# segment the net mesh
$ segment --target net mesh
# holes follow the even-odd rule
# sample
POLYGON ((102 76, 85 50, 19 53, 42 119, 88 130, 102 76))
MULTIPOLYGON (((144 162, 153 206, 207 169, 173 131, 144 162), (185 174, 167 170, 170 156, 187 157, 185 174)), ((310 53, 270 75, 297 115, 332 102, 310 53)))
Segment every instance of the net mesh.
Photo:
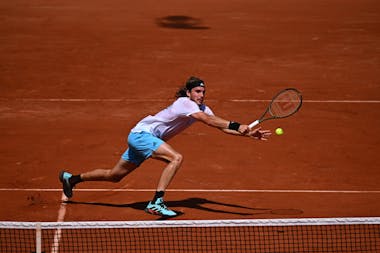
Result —
POLYGON ((291 89, 288 89, 277 95, 275 99, 271 103, 269 111, 272 116, 278 117, 280 118, 287 117, 295 113, 300 107, 302 103, 302 98, 299 92, 295 90, 291 89))
MULTIPOLYGON (((292 252, 337 252, 341 253, 354 252, 380 252, 380 218, 337 218, 328 219, 238 220, 190 221, 178 221, 108 222, 70 222, 52 223, 46 222, 38 223, 41 228, 41 252, 156 252, 261 252, 271 253, 292 252)), ((38 234, 37 223, 29 222, 0 222, 0 252, 36 253, 36 235, 38 234)))

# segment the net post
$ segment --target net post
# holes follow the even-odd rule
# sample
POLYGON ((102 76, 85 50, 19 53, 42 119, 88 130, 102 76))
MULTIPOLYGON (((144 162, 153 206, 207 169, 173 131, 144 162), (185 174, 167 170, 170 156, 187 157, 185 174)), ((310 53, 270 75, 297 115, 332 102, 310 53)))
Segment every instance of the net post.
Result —
POLYGON ((36 253, 41 253, 41 224, 42 223, 38 222, 36 224, 36 253))

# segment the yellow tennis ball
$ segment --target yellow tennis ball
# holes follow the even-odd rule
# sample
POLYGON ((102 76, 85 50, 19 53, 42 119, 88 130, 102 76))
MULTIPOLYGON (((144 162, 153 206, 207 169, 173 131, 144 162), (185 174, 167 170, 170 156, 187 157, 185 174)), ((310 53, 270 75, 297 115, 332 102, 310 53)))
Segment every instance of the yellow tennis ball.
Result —
POLYGON ((282 135, 284 132, 282 128, 277 128, 275 131, 276 134, 278 135, 282 135))

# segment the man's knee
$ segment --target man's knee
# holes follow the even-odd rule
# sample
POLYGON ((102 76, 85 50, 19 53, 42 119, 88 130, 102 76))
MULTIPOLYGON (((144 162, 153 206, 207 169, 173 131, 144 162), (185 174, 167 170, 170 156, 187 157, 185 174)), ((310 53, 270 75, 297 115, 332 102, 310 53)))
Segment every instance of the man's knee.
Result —
POLYGON ((173 157, 172 163, 173 162, 174 162, 178 164, 181 164, 183 160, 183 155, 179 153, 175 153, 173 157))
POLYGON ((115 166, 112 170, 109 171, 108 176, 108 181, 115 182, 115 183, 119 182, 127 175, 135 169, 138 167, 134 164, 127 161, 125 161, 121 159, 115 166))
POLYGON ((108 176, 108 181, 116 183, 120 182, 124 176, 125 175, 115 174, 111 172, 110 172, 108 176))

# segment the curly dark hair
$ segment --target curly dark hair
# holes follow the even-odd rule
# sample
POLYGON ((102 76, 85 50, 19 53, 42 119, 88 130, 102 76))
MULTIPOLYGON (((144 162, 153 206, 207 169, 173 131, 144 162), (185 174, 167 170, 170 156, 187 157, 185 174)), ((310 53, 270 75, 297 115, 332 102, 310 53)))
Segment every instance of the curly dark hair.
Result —
POLYGON ((202 85, 200 86, 204 86, 204 81, 197 77, 191 76, 186 82, 183 86, 181 86, 177 92, 176 91, 175 98, 184 97, 188 96, 187 95, 187 91, 189 91, 193 88, 202 85))

